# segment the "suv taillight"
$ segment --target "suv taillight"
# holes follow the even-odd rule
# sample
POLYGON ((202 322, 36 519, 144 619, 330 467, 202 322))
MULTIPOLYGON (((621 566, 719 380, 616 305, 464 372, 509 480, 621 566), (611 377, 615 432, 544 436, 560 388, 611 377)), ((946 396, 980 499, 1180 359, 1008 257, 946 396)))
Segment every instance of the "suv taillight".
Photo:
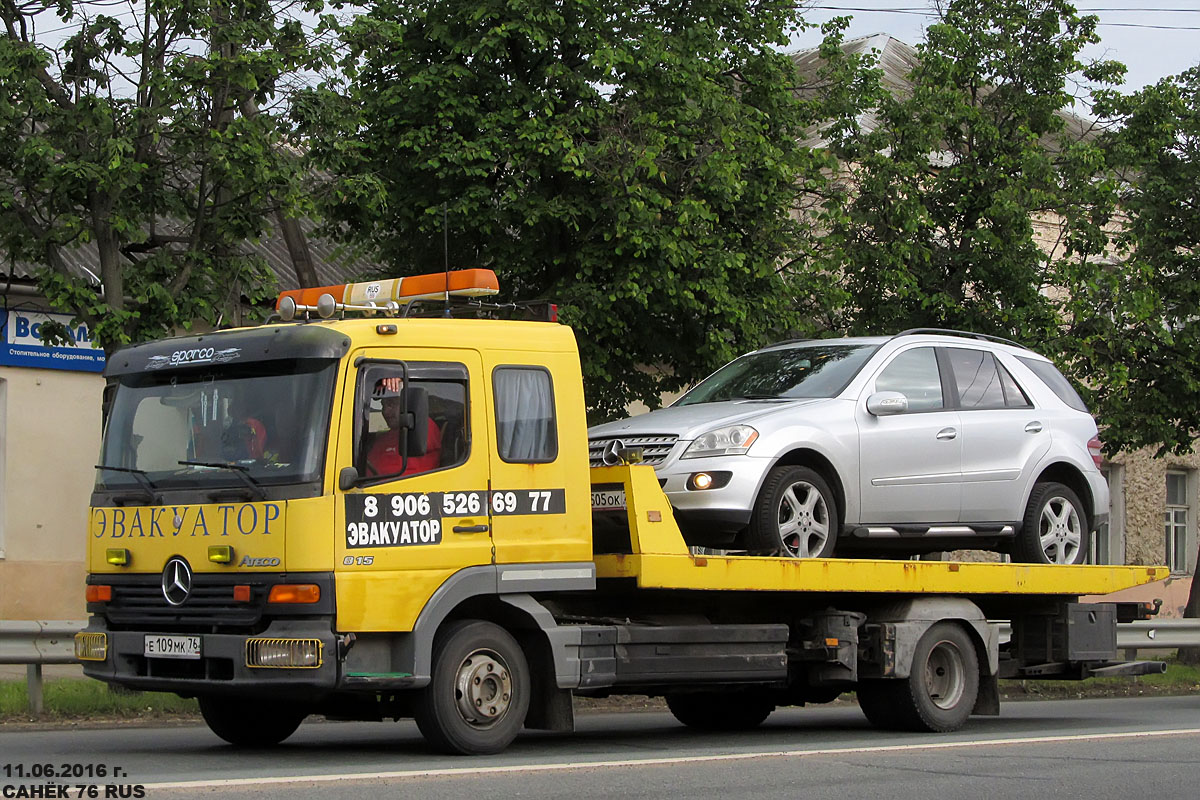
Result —
POLYGON ((1087 444, 1088 450, 1097 468, 1101 467, 1103 458, 1102 453, 1102 443, 1098 437, 1092 437, 1087 444))

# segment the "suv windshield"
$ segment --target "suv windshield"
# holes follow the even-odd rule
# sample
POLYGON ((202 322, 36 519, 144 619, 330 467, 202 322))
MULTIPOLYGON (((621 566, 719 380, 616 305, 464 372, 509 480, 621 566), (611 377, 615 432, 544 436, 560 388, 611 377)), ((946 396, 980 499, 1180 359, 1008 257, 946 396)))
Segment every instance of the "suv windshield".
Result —
POLYGON ((876 349, 875 345, 853 344, 822 344, 818 342, 807 345, 755 352, 734 360, 706 379, 677 401, 676 406, 741 399, 815 398, 833 397, 841 392, 876 349))
POLYGON ((297 359, 231 365, 172 374, 145 373, 122 376, 112 404, 100 465, 114 469, 97 469, 97 490, 109 490, 151 485, 155 489, 182 489, 308 482, 320 478, 336 362, 325 359, 297 359))

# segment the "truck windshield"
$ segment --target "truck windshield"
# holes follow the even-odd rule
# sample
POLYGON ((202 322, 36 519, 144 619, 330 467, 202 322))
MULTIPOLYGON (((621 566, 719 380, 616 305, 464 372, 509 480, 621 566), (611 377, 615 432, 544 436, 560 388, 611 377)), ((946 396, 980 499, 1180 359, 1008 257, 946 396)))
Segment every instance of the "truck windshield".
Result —
POLYGON ((826 345, 814 344, 755 352, 734 360, 703 381, 677 401, 676 406, 744 399, 830 398, 840 393, 877 348, 873 345, 855 344, 826 345))
POLYGON ((156 489, 210 488, 247 485, 268 485, 314 481, 321 475, 336 362, 326 359, 295 359, 222 366, 211 369, 171 373, 144 373, 122 376, 111 406, 96 487, 100 491, 151 485, 156 489))

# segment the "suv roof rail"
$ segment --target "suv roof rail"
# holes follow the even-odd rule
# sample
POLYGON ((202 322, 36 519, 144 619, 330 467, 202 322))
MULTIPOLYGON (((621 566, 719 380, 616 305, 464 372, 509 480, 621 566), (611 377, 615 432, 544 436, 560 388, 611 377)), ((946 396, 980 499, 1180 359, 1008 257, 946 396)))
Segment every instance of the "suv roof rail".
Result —
POLYGON ((912 328, 897 333, 892 338, 908 335, 921 334, 932 334, 951 335, 997 342, 1028 350, 1029 348, 1018 342, 1004 338, 987 334, 952 329, 930 328, 912 328))

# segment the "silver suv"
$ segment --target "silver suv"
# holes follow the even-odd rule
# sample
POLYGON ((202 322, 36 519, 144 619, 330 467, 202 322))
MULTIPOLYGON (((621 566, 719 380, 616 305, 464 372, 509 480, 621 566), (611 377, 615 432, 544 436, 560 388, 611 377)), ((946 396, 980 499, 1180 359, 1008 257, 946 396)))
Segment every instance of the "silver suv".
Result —
POLYGON ((1090 532, 1108 519, 1109 493, 1099 467, 1101 458, 1097 427, 1078 394, 1049 360, 1013 342, 964 332, 916 329, 893 336, 794 341, 769 346, 736 359, 691 389, 670 407, 590 429, 591 464, 616 463, 622 450, 637 448, 655 468, 689 544, 797 557, 827 557, 835 554, 908 555, 964 548, 1004 551, 1020 562, 1075 564, 1087 559, 1090 532))

